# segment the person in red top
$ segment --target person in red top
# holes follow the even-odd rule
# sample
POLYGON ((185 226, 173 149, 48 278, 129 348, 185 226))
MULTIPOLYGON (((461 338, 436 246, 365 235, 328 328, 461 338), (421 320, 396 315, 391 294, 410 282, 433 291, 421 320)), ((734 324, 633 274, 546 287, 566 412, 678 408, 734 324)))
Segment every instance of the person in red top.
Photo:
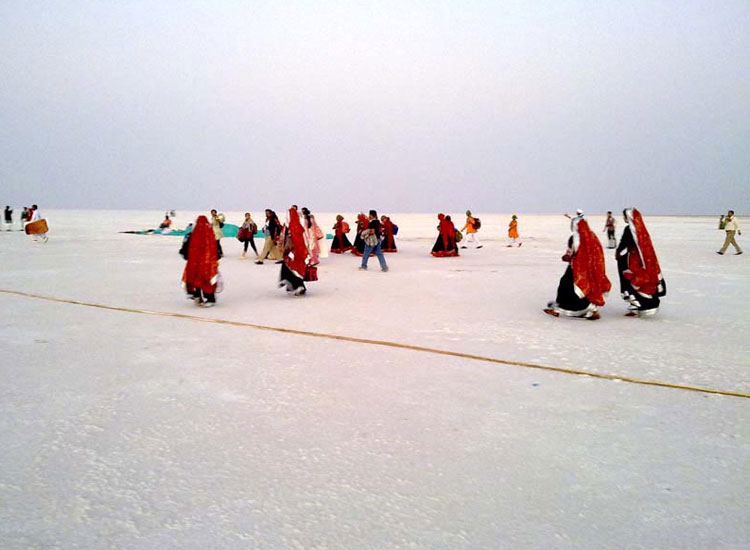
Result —
POLYGON ((304 282, 308 264, 307 260, 309 252, 299 214, 296 208, 292 207, 289 211, 289 219, 285 244, 284 257, 279 276, 279 287, 291 292, 296 296, 300 296, 306 293, 306 288, 304 282))
POLYGON ((458 249, 456 242, 456 229, 450 217, 440 213, 438 215, 439 223, 437 227, 439 234, 432 249, 431 254, 436 257, 459 256, 458 249))
POLYGON ((601 318, 597 308, 604 305, 606 296, 612 286, 606 275, 603 250, 601 244, 583 217, 583 213, 571 219, 572 233, 568 240, 568 248, 562 259, 569 264, 560 280, 555 301, 549 303, 544 312, 555 317, 563 316, 578 317, 594 320, 601 318))
POLYGON ((212 227, 205 216, 199 216, 190 234, 186 248, 187 252, 187 262, 183 273, 182 280, 188 294, 195 301, 196 305, 207 307, 213 307, 216 302, 217 285, 219 281, 218 260, 218 251, 215 237, 212 227))
POLYGON ((398 252, 394 236, 394 225, 388 216, 383 215, 381 218, 381 226, 383 238, 381 252, 394 253, 398 252))
POLYGON ((649 316, 656 313, 660 304, 660 297, 666 295, 666 286, 651 239, 640 212, 635 207, 623 210, 623 214, 626 224, 620 242, 617 248, 616 253, 622 298, 629 303, 627 316, 649 316))
POLYGON ((332 228, 334 231, 334 238, 330 249, 331 253, 338 254, 344 253, 349 251, 352 249, 352 245, 346 234, 350 229, 348 223, 344 221, 343 215, 337 215, 335 224, 332 228))
POLYGON ((357 225, 355 238, 353 246, 351 250, 352 254, 359 257, 363 256, 365 245, 364 239, 362 236, 362 232, 368 228, 368 217, 362 212, 360 212, 357 217, 357 225))

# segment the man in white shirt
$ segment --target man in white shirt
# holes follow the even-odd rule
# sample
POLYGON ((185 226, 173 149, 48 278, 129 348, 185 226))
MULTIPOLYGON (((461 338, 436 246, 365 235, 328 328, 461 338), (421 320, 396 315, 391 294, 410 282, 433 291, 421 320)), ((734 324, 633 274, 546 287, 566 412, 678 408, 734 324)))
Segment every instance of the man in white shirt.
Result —
POLYGON ((735 239, 735 233, 741 236, 741 231, 738 223, 734 215, 734 210, 729 210, 727 215, 724 219, 725 224, 724 228, 726 233, 725 241, 720 251, 717 251, 718 254, 723 255, 730 244, 733 245, 736 251, 736 255, 742 254, 742 250, 736 242, 735 239))

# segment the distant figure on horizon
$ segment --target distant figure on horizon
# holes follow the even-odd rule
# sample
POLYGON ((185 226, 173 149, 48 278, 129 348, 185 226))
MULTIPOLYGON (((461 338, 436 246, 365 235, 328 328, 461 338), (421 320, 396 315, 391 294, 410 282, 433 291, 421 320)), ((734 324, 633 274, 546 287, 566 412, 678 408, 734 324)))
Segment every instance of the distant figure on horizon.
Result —
POLYGON ((213 229, 205 215, 201 215, 197 219, 192 231, 186 235, 183 241, 183 255, 187 261, 183 272, 182 281, 189 298, 193 299, 197 306, 208 307, 213 307, 216 302, 215 294, 217 293, 220 276, 218 271, 219 259, 217 243, 213 229))
POLYGON ((6 205, 4 212, 4 220, 6 227, 6 231, 11 231, 12 229, 12 216, 13 210, 9 207, 11 206, 6 205))
POLYGON ((607 211, 607 217, 605 221, 605 225, 603 231, 606 231, 608 240, 608 244, 607 248, 612 249, 617 247, 616 237, 615 233, 616 221, 611 211, 607 211))
POLYGON ((159 229, 163 230, 168 229, 171 227, 171 223, 172 223, 170 218, 169 215, 166 215, 164 221, 159 225, 159 229))
POLYGON ((567 249, 561 260, 569 263, 559 283, 555 301, 548 303, 544 312, 555 317, 564 316, 596 320, 600 318, 597 308, 604 305, 606 296, 612 285, 606 276, 603 250, 601 244, 581 214, 571 219, 571 235, 568 240, 567 249))
POLYGON ((723 217, 723 228, 726 233, 725 241, 721 249, 716 253, 722 255, 723 255, 730 244, 736 249, 735 255, 741 255, 742 251, 735 239, 735 234, 741 235, 741 229, 735 217, 735 214, 733 210, 729 210, 726 216, 723 217))
POLYGON ((255 253, 257 262, 258 256, 258 252, 254 241, 254 237, 257 230, 257 225, 253 220, 250 213, 246 212, 244 215, 244 219, 238 231, 237 238, 239 241, 243 243, 243 251, 240 258, 245 260, 248 247, 250 245, 255 253))
POLYGON ((33 204, 31 208, 27 212, 28 221, 24 227, 27 234, 31 234, 35 242, 42 242, 46 243, 48 241, 47 230, 47 225, 45 220, 41 216, 37 205, 33 204))
POLYGON ((478 231, 481 226, 481 221, 477 218, 473 217, 471 211, 467 209, 466 214, 466 221, 465 226, 461 229, 462 233, 466 231, 466 238, 460 248, 466 249, 469 242, 472 243, 475 248, 479 249, 483 246, 479 241, 477 234, 478 231))
POLYGON ((439 222, 437 229, 439 233, 431 252, 432 256, 437 257, 453 257, 459 255, 456 239, 456 229, 449 216, 445 216, 442 212, 437 215, 439 222))
POLYGON ((346 253, 352 249, 352 245, 346 234, 350 231, 349 224, 345 221, 343 215, 336 215, 336 222, 332 228, 334 231, 334 238, 331 247, 330 252, 336 254, 346 253))
POLYGON ((398 230, 398 226, 393 223, 388 216, 382 215, 380 221, 382 236, 382 251, 385 253, 394 253, 398 252, 394 236, 398 230))
POLYGON ((519 248, 522 244, 522 242, 517 242, 519 238, 517 215, 513 214, 510 222, 508 228, 508 235, 510 242, 506 247, 511 247, 515 244, 517 244, 519 248))
POLYGON ((623 211, 623 216, 626 223, 616 254, 621 293, 622 298, 629 303, 627 316, 649 316, 656 313, 660 304, 660 297, 666 295, 666 287, 649 233, 645 226, 641 213, 636 208, 628 208, 623 211))

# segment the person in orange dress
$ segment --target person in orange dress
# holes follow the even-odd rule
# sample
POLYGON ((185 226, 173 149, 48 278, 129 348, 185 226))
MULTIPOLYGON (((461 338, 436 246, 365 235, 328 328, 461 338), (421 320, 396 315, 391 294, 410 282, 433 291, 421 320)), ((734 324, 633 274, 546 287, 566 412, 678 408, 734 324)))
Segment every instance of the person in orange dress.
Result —
POLYGON ((522 242, 518 242, 519 237, 518 228, 517 216, 514 214, 509 224, 508 235, 511 241, 506 247, 511 247, 515 244, 520 247, 522 244, 522 242))
POLYGON ((479 227, 478 219, 472 216, 471 210, 466 210, 466 224, 461 230, 461 232, 466 234, 466 238, 460 248, 466 249, 469 242, 476 248, 478 249, 483 247, 479 240, 477 234, 479 227))

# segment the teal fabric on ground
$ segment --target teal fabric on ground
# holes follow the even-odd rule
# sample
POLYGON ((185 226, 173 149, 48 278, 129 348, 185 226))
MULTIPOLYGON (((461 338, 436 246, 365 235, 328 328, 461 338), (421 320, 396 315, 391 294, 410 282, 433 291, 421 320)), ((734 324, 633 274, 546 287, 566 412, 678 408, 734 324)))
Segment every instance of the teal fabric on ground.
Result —
POLYGON ((222 230, 224 237, 236 237, 238 232, 239 228, 237 225, 229 224, 224 224, 222 230))

